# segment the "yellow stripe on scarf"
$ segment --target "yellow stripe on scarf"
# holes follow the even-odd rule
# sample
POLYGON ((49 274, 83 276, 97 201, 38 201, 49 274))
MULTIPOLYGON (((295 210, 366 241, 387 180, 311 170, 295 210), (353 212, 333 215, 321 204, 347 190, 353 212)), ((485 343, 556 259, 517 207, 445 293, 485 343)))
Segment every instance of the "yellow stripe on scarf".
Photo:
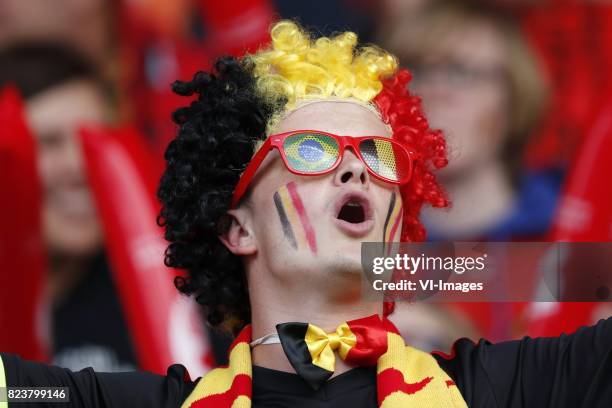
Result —
MULTIPOLYGON (((385 370, 397 370, 401 375, 402 387, 398 386, 396 391, 389 393, 380 403, 380 408, 401 408, 406 407, 423 408, 427 407, 446 408, 468 408, 457 387, 447 374, 438 364, 434 357, 429 354, 406 345, 401 337, 397 334, 388 331, 388 351, 378 360, 377 369, 377 381, 382 380, 385 370), (417 390, 412 393, 405 393, 405 389, 417 390)), ((378 390, 382 389, 379 384, 378 390)))
POLYGON ((250 408, 251 406, 251 399, 245 396, 242 395, 237 397, 234 401, 231 406, 231 408, 250 408))
MULTIPOLYGON (((197 384, 195 388, 186 400, 182 403, 182 408, 189 408, 192 403, 212 395, 224 393, 230 389, 235 377, 243 373, 252 379, 252 366, 250 348, 248 342, 239 342, 232 349, 229 356, 229 367, 213 369, 202 378, 197 384)), ((250 399, 245 396, 240 396, 236 398, 231 406, 233 408, 250 408, 250 399)))

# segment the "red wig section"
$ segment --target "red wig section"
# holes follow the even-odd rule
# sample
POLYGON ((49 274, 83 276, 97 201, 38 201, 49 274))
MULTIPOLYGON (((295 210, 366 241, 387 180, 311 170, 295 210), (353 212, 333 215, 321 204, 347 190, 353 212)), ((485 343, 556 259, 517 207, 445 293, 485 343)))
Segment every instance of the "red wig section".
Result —
POLYGON ((442 131, 430 129, 421 107, 421 99, 409 93, 407 86, 412 77, 409 71, 401 68, 396 75, 389 79, 383 81, 383 90, 375 97, 373 101, 380 111, 384 121, 391 126, 393 133, 393 138, 406 146, 413 153, 414 165, 412 178, 409 183, 401 187, 400 191, 403 202, 403 223, 401 237, 402 242, 419 242, 426 240, 426 232, 419 218, 420 211, 425 202, 435 207, 445 207, 449 205, 449 201, 445 192, 432 171, 445 167, 448 162, 446 152, 446 144, 442 131))

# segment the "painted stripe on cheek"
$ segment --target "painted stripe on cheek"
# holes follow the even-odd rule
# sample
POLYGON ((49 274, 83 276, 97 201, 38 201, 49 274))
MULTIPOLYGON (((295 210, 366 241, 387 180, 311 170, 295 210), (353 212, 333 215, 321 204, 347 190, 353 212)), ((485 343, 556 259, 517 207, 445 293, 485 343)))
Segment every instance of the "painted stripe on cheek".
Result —
POLYGON ((296 239, 297 248, 298 247, 307 245, 307 241, 303 229, 300 225, 299 217, 295 209, 286 186, 282 186, 278 191, 278 193, 288 219, 289 224, 292 226, 292 230, 296 239))
POLYGON ((310 222, 307 215, 301 199, 297 191, 296 183, 290 181, 286 186, 291 198, 300 220, 309 245, 311 251, 316 254, 317 250, 316 240, 314 231, 310 222))
POLYGON ((280 196, 278 192, 276 192, 273 197, 277 212, 282 226, 283 232, 285 236, 289 241, 290 245, 295 249, 297 249, 297 243, 290 223, 288 219, 280 196))
POLYGON ((397 232, 399 226, 403 217, 403 206, 400 206, 398 211, 393 225, 389 236, 389 242, 392 242, 397 232))
POLYGON ((387 238, 387 230, 388 226, 393 210, 395 206, 396 197, 396 193, 394 191, 391 196, 391 198, 389 208, 386 216, 384 225, 383 230, 383 231, 382 241, 385 245, 387 241, 386 236, 387 238))
POLYGON ((385 242, 390 243, 392 238, 394 234, 397 229, 398 222, 402 215, 401 208, 402 210, 402 205, 400 200, 396 199, 394 205, 392 213, 389 220, 389 225, 391 225, 391 228, 388 232, 385 238, 385 242))

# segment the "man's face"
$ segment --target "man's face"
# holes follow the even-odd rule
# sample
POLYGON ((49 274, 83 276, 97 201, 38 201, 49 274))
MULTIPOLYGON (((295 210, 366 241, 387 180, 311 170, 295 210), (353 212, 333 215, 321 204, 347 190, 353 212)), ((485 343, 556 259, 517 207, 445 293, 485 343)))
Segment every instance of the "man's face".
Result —
MULTIPOLYGON (((283 284, 324 288, 339 282, 344 286, 336 288, 345 291, 347 282, 360 283, 355 274, 361 273, 361 242, 399 241, 401 227, 401 200, 398 187, 381 181, 373 177, 351 149, 347 149, 338 167, 328 174, 317 176, 301 176, 290 173, 282 162, 277 150, 273 149, 262 164, 250 186, 250 195, 239 211, 244 211, 246 228, 252 233, 257 252, 249 261, 257 264, 256 270, 265 270, 273 275, 283 284)), ((284 118, 275 129, 275 134, 297 130, 317 130, 345 136, 390 136, 390 131, 375 113, 354 102, 320 101, 300 107, 284 118)))
POLYGON ((30 99, 27 104, 28 121, 38 142, 38 167, 44 191, 43 216, 43 223, 45 238, 52 253, 73 256, 88 256, 100 247, 102 236, 90 190, 87 184, 81 151, 76 134, 79 126, 84 124, 104 122, 107 116, 107 106, 101 91, 94 83, 83 80, 76 80, 53 88, 30 99))
POLYGON ((506 69, 508 65, 506 43, 500 29, 488 22, 476 20, 470 24, 453 30, 430 51, 412 85, 412 90, 423 98, 425 113, 432 127, 441 129, 445 132, 449 149, 450 164, 438 174, 443 179, 453 179, 464 178, 466 173, 478 171, 482 165, 498 159, 509 130, 508 116, 510 111, 510 97, 506 74, 506 69))

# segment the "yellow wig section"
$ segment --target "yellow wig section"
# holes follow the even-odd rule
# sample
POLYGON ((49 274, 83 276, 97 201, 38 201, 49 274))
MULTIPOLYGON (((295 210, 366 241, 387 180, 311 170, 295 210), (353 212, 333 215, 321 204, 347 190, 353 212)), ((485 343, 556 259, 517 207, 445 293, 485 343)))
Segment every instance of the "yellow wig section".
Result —
POLYGON ((328 97, 345 98, 352 98, 368 103, 382 90, 382 79, 392 76, 396 72, 398 65, 396 58, 380 48, 373 46, 357 47, 357 35, 352 32, 345 32, 332 37, 311 38, 309 34, 293 21, 282 20, 271 27, 271 46, 247 57, 254 62, 254 73, 257 79, 257 86, 264 95, 277 100, 284 97, 287 101, 286 109, 290 110, 302 99, 324 99, 328 97))

